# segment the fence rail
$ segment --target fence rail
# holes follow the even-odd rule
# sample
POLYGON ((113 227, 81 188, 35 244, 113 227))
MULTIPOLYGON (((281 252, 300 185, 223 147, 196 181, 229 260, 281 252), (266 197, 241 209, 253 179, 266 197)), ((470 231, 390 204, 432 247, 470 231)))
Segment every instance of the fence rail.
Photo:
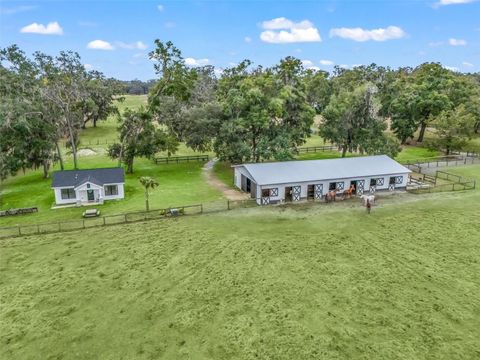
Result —
POLYGON ((164 163, 166 164, 173 163, 188 162, 192 161, 201 162, 207 162, 209 159, 209 155, 194 155, 190 156, 184 156, 162 157, 156 157, 154 160, 156 164, 160 164, 164 163))
POLYGON ((137 222, 142 221, 165 219, 170 218, 187 215, 193 215, 205 213, 211 213, 235 209, 253 207, 257 206, 256 199, 249 199, 245 200, 232 200, 211 202, 202 204, 186 205, 151 210, 149 211, 140 211, 120 214, 110 215, 93 218, 42 223, 27 225, 20 225, 4 227, 0 227, 0 239, 23 236, 65 232, 84 229, 137 222))
POLYGON ((410 162, 405 162, 404 166, 415 172, 420 173, 424 172, 424 168, 432 168, 454 166, 472 164, 480 163, 480 158, 473 156, 457 155, 433 158, 432 158, 410 162))
POLYGON ((336 150, 338 150, 338 146, 334 145, 326 145, 322 146, 304 147, 295 148, 297 149, 295 151, 300 154, 301 153, 312 153, 336 150))
POLYGON ((422 187, 411 189, 407 191, 417 194, 423 193, 442 192, 451 191, 474 190, 476 187, 476 180, 467 178, 454 174, 444 171, 437 170, 434 177, 426 174, 422 174, 424 180, 431 181, 431 177, 435 179, 434 186, 422 187), (453 183, 436 185, 437 179, 451 181, 453 183))

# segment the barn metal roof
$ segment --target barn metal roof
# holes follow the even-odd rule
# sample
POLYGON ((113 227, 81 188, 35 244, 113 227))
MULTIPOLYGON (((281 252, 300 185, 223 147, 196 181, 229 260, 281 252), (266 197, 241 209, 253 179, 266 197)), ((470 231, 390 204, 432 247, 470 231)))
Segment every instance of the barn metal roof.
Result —
POLYGON ((120 183, 124 183, 124 169, 118 167, 116 168, 103 168, 93 169, 77 170, 55 171, 52 178, 52 187, 76 187, 88 181, 97 185, 102 186, 105 184, 120 183))
POLYGON ((244 167, 250 174, 258 185, 264 185, 290 183, 339 179, 350 178, 375 176, 401 174, 410 173, 411 171, 386 155, 356 157, 322 160, 312 160, 241 164, 233 167, 244 167))

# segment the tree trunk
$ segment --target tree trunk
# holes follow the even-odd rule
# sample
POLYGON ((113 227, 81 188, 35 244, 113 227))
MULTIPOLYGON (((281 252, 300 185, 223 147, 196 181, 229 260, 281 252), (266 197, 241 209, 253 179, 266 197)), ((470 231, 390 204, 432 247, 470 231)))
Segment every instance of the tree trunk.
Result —
MULTIPOLYGON (((66 121, 68 126, 69 136, 71 144, 72 153, 73 157, 74 167, 75 170, 78 169, 77 156, 77 152, 73 127, 70 119, 66 116, 66 121)), ((68 110, 67 113, 69 113, 68 110)))
POLYGON ((342 157, 343 159, 346 155, 347 150, 347 146, 345 145, 343 145, 342 148, 342 157))
POLYGON ((449 146, 446 146, 446 154, 447 156, 450 155, 450 151, 451 151, 449 146))
POLYGON ((58 143, 58 140, 55 144, 56 146, 57 154, 59 161, 61 170, 63 171, 64 169, 64 165, 62 156, 60 147, 58 143))
POLYGON ((146 210, 148 213, 149 209, 149 196, 148 191, 149 190, 145 189, 145 194, 146 206, 146 210))
POLYGON ((425 132, 427 125, 425 122, 422 122, 420 126, 421 126, 419 136, 417 140, 419 142, 423 142, 425 132))
POLYGON ((99 117, 95 116, 93 118, 93 127, 96 127, 97 126, 97 122, 98 118, 99 117))
POLYGON ((49 177, 50 160, 44 160, 43 163, 43 178, 46 179, 49 177))
POLYGON ((133 158, 130 160, 128 160, 127 167, 127 173, 133 173, 133 160, 134 162, 133 158))

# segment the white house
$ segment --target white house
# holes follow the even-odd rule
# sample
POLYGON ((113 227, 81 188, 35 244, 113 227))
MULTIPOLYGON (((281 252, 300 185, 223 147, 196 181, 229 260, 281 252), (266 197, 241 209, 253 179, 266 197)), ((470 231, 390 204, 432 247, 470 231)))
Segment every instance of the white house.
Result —
POLYGON ((366 192, 372 193, 379 190, 392 191, 399 189, 405 190, 411 171, 386 155, 357 157, 323 160, 312 160, 242 164, 234 166, 234 182, 236 187, 251 194, 251 197, 256 199, 258 204, 264 204, 304 200, 305 199, 321 199, 328 191, 337 190, 339 193, 353 185, 355 189, 354 193, 360 195, 366 192))
POLYGON ((53 173, 52 182, 52 188, 55 194, 55 201, 57 205, 66 204, 75 204, 80 205, 92 203, 101 203, 105 200, 120 199, 124 198, 124 189, 125 177, 123 168, 98 168, 100 169, 77 170, 57 171, 53 173))

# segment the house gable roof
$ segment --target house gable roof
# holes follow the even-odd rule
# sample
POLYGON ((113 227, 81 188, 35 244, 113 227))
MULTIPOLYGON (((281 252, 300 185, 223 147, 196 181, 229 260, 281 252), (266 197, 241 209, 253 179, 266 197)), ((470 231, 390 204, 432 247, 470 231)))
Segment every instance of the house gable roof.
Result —
POLYGON ((87 182, 102 186, 105 184, 118 183, 124 183, 125 181, 124 169, 119 167, 115 168, 105 168, 93 169, 77 170, 55 171, 52 177, 52 187, 73 187, 75 188, 87 182))
POLYGON ((294 183, 325 180, 387 175, 411 173, 411 171, 386 155, 380 155, 376 156, 357 157, 323 160, 307 160, 264 163, 257 163, 236 165, 235 167, 244 167, 251 175, 254 181, 259 185, 264 185, 288 183, 294 183))

